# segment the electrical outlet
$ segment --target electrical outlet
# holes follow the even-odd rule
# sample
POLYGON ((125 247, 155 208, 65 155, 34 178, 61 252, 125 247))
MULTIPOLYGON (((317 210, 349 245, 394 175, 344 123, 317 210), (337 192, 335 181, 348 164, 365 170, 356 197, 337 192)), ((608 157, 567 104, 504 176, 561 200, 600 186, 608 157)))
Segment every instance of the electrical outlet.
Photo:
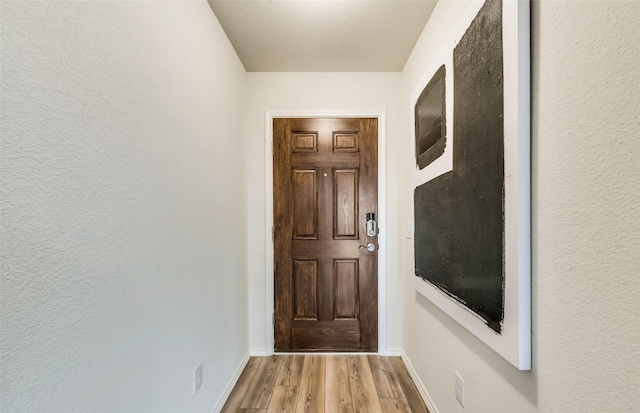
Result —
POLYGON ((456 372, 455 373, 455 394, 456 398, 463 408, 464 406, 465 408, 464 395, 464 381, 460 375, 456 372))
POLYGON ((198 391, 200 388, 202 384, 202 372, 203 366, 201 362, 194 370, 193 373, 193 394, 195 395, 198 391))
POLYGON ((408 221, 406 222, 405 223, 405 237, 408 239, 412 239, 414 235, 413 224, 412 222, 408 221))

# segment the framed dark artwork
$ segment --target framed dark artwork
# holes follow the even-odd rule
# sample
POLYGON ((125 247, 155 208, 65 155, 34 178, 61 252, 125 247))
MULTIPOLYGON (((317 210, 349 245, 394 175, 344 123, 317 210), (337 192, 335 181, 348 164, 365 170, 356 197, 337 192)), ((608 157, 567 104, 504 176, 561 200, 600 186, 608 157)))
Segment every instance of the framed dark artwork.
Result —
POLYGON ((446 72, 445 65, 442 65, 436 72, 425 88, 418 98, 414 108, 416 152, 416 162, 419 169, 423 169, 444 153, 446 142, 446 91, 445 78, 446 72))
POLYGON ((417 171, 414 194, 415 235, 415 284, 417 290, 518 368, 524 370, 531 369, 530 249, 529 50, 529 1, 487 0, 476 2, 452 41, 439 55, 440 65, 426 87, 417 98, 415 110, 417 171), (434 140, 436 102, 442 102, 440 138, 434 140), (443 97, 435 100, 434 93, 441 71, 443 97), (444 75, 444 67, 450 68, 450 87, 444 75), (446 100, 451 101, 452 113, 445 113, 446 100), (423 165, 420 161, 421 150, 426 148, 423 165), (432 162, 441 155, 447 162, 432 162), (433 157, 439 150, 438 141, 442 141, 442 152, 433 157), (446 124, 451 134, 447 143, 446 124))

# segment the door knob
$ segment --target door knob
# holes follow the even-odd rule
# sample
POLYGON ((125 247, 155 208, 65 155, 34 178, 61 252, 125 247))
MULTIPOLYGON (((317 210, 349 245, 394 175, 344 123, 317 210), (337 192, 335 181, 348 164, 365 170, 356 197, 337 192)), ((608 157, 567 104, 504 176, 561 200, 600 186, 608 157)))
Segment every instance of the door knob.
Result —
POLYGON ((370 243, 366 245, 367 246, 363 245, 359 246, 359 249, 367 249, 367 251, 371 252, 375 251, 376 247, 373 243, 370 243))

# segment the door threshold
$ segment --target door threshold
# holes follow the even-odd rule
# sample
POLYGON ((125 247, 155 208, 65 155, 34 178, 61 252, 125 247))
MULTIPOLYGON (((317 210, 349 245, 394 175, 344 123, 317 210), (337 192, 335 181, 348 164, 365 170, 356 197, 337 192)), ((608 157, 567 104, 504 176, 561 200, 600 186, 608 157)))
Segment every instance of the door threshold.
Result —
POLYGON ((361 351, 341 352, 319 351, 308 351, 292 352, 288 351, 286 352, 274 351, 273 355, 382 355, 378 352, 368 351, 361 351))

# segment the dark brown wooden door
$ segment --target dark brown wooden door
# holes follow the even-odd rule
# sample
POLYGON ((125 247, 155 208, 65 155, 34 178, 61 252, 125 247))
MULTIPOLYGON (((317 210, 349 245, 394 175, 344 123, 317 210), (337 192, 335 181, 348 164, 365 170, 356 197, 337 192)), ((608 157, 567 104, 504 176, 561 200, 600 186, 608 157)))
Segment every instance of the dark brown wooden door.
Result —
POLYGON ((377 119, 274 119, 274 215, 275 351, 377 351, 378 325, 378 292, 377 279, 378 235, 367 236, 366 219, 368 212, 377 215, 377 119), (367 251, 366 245, 372 243, 375 247, 374 251, 367 251))

